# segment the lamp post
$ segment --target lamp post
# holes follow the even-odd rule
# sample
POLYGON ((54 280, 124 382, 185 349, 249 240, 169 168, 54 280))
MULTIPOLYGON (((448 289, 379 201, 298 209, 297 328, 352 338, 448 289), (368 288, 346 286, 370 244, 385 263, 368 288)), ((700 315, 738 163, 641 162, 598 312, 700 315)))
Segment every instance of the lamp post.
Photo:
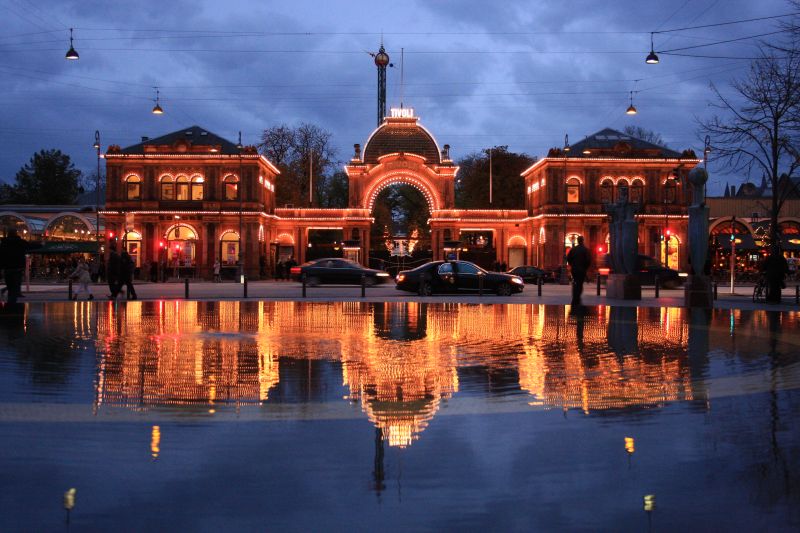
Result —
POLYGON ((101 152, 100 135, 99 130, 95 130, 95 140, 93 146, 96 150, 97 156, 96 192, 96 233, 97 253, 98 263, 100 260, 100 230, 99 226, 100 220, 99 208, 100 202, 100 192, 99 188, 100 182, 100 166, 101 152))
MULTIPOLYGON (((708 175, 707 165, 708 163, 708 155, 712 150, 710 144, 711 140, 709 135, 706 135, 704 141, 704 169, 708 175)), ((704 182, 703 188, 704 198, 705 198, 706 189, 706 185, 704 182)))
POLYGON ((239 160, 239 189, 238 191, 240 207, 239 212, 239 219, 238 272, 238 278, 240 283, 243 283, 244 270, 243 257, 243 241, 242 237, 243 233, 243 206, 244 182, 242 156, 243 145, 241 139, 241 131, 239 131, 237 147, 239 160))
POLYGON ((731 235, 730 239, 731 243, 730 271, 730 294, 734 294, 735 288, 735 278, 736 256, 736 248, 735 225, 735 221, 736 217, 734 214, 731 219, 731 235))
POLYGON ((567 265, 566 236, 567 238, 567 156, 571 149, 569 142, 568 134, 565 134, 564 149, 563 147, 564 156, 563 191, 564 195, 563 204, 563 237, 560 243, 563 249, 562 258, 562 264, 559 279, 559 283, 563 285, 568 284, 567 265))

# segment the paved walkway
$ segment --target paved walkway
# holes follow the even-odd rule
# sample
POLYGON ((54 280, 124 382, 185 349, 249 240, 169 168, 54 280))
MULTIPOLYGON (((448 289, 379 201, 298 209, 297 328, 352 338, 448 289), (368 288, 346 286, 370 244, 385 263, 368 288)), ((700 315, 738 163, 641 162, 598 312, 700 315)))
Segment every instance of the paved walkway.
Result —
MULTIPOLYGON (((570 303, 570 287, 556 284, 543 284, 542 296, 538 297, 536 285, 527 285, 523 293, 504 298, 491 294, 480 297, 476 295, 440 295, 425 297, 395 290, 393 283, 366 289, 366 297, 361 299, 361 288, 357 286, 335 286, 307 287, 307 297, 303 299, 301 283, 296 282, 257 281, 248 283, 248 295, 249 299, 277 301, 367 301, 374 302, 397 301, 480 303, 558 304, 565 305, 570 303)), ((586 284, 583 301, 587 305, 607 305, 661 307, 683 307, 683 290, 660 290, 660 298, 655 298, 653 287, 643 288, 642 300, 638 301, 607 299, 605 295, 605 287, 601 288, 601 296, 596 295, 596 284, 586 284)), ((728 287, 719 286, 716 308, 736 309, 800 310, 795 298, 796 288, 792 285, 783 291, 783 302, 780 306, 752 302, 752 286, 738 287, 733 295, 728 287)), ((243 299, 243 285, 231 282, 218 283, 204 282, 189 282, 189 299, 198 300, 243 299)), ((185 298, 185 287, 183 283, 152 283, 143 282, 135 284, 139 300, 180 299, 185 298)), ((67 301, 68 287, 64 284, 48 284, 31 284, 29 290, 23 285, 24 302, 51 301, 67 301)), ((91 287, 96 299, 107 300, 108 290, 107 285, 97 284, 91 287)))

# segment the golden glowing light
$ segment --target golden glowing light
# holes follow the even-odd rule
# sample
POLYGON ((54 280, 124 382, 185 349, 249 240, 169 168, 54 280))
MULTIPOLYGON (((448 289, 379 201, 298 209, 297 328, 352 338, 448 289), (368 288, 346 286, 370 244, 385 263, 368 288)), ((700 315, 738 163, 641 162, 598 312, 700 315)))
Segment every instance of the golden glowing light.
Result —
POLYGON ((154 425, 151 430, 151 440, 150 447, 151 455, 154 460, 157 459, 160 453, 160 447, 161 435, 160 426, 154 425))
POLYGON ((633 454, 635 451, 635 445, 634 438, 632 437, 626 437, 624 438, 625 446, 625 451, 629 454, 633 454))

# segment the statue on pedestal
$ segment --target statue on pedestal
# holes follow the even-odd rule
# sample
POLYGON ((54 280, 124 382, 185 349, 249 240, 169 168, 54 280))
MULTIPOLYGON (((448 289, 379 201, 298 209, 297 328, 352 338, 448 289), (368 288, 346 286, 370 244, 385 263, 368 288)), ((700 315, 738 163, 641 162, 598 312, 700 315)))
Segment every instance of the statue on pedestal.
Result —
POLYGON ((685 287, 685 305, 691 307, 712 307, 713 301, 711 280, 705 275, 705 267, 708 259, 709 219, 709 209, 705 204, 705 185, 708 179, 707 171, 703 168, 697 167, 688 174, 688 180, 692 187, 693 193, 693 203, 688 209, 689 216, 688 231, 689 258, 691 269, 691 274, 685 287))
POLYGON ((610 240, 609 252, 614 273, 621 274, 631 274, 635 272, 638 252, 638 224, 634 217, 638 205, 628 202, 627 188, 621 188, 619 201, 606 207, 611 219, 609 224, 610 240))

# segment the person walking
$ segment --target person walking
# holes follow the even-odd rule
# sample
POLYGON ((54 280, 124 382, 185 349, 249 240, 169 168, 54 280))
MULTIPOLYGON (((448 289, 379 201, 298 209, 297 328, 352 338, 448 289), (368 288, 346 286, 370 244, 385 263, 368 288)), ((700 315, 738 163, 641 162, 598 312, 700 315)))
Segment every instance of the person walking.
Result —
POLYGON ((117 297, 121 288, 120 283, 122 268, 121 258, 116 249, 116 244, 112 242, 109 246, 110 251, 106 268, 106 279, 110 290, 109 299, 115 299, 117 297))
POLYGON ((98 281, 100 274, 100 264, 97 257, 92 257, 88 266, 90 273, 90 278, 93 283, 95 283, 98 281))
POLYGON ((589 251, 584 245, 584 237, 578 236, 576 246, 572 247, 567 256, 567 263, 570 265, 573 282, 572 289, 572 300, 571 305, 580 307, 582 294, 587 272, 591 264, 591 257, 589 251))
POLYGON ((220 273, 221 269, 221 264, 219 259, 217 258, 214 263, 213 268, 213 282, 218 283, 222 282, 221 281, 221 277, 220 273))
POLYGON ((26 253, 34 247, 19 237, 16 228, 11 227, 7 230, 6 237, 0 240, 0 267, 2 267, 8 295, 8 303, 12 305, 17 303, 17 299, 22 296, 21 291, 22 280, 26 262, 26 253))
POLYGON ((128 300, 136 300, 137 297, 133 282, 135 270, 135 262, 128 252, 124 250, 121 255, 121 267, 120 271, 121 275, 119 287, 120 292, 123 284, 126 286, 126 296, 128 300))
POLYGON ((93 300, 94 298, 90 288, 90 283, 92 280, 91 269, 84 259, 80 259, 76 267, 71 274, 71 277, 77 279, 79 284, 78 289, 74 294, 72 299, 77 300, 79 295, 84 292, 88 294, 88 300, 93 300))

